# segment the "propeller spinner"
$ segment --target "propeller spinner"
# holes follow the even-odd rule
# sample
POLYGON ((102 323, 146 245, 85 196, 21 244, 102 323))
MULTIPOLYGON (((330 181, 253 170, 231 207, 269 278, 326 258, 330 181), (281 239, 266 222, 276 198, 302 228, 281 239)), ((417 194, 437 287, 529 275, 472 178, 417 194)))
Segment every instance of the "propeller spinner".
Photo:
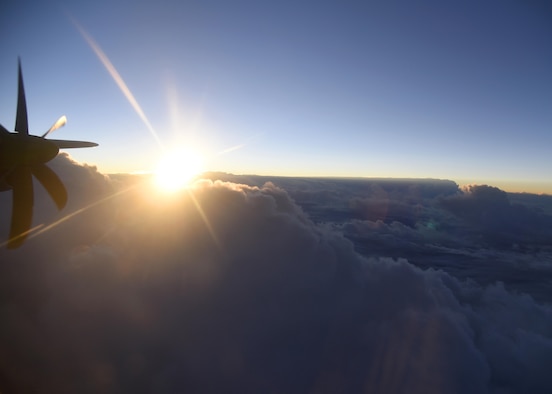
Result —
POLYGON ((28 129, 28 122, 26 102, 20 59, 18 59, 18 96, 16 120, 14 133, 9 132, 0 124, 0 191, 12 190, 12 211, 10 232, 7 248, 17 248, 24 242, 30 231, 31 226, 34 201, 33 184, 32 177, 34 176, 42 185, 60 210, 65 207, 67 200, 67 192, 60 178, 45 163, 57 156, 59 149, 89 147, 97 146, 96 143, 83 141, 53 140, 44 138, 50 133, 66 124, 66 116, 60 117, 50 129, 41 136, 30 135, 28 129))

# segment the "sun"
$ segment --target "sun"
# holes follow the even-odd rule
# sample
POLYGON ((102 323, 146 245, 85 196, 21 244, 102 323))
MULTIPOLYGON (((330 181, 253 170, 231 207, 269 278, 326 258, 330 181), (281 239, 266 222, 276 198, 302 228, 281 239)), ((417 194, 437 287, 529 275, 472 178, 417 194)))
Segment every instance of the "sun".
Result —
POLYGON ((199 175, 203 170, 203 159, 201 155, 187 149, 178 149, 165 154, 159 161, 154 173, 154 182, 157 188, 165 192, 174 192, 182 189, 188 186, 195 176, 199 175))

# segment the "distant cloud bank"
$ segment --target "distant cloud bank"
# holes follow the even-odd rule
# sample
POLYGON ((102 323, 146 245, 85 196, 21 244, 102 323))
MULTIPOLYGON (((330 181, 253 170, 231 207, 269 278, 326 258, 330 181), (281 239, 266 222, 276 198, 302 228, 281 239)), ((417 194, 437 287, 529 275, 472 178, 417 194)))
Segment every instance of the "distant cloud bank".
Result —
MULTIPOLYGON (((552 226, 546 200, 514 202, 503 192, 489 186, 473 186, 463 192, 451 181, 359 181, 248 177, 218 174, 196 182, 190 190, 164 197, 136 177, 109 177, 60 155, 51 165, 68 187, 70 199, 67 209, 59 214, 37 187, 35 220, 59 224, 28 240, 20 250, 0 250, 0 392, 116 392, 173 393, 184 392, 401 393, 549 393, 552 389, 552 312, 550 290, 531 278, 550 275, 552 226), (523 272, 524 286, 507 276, 523 272)), ((0 228, 6 234, 10 200, 7 192, 0 196, 3 213, 0 228)))

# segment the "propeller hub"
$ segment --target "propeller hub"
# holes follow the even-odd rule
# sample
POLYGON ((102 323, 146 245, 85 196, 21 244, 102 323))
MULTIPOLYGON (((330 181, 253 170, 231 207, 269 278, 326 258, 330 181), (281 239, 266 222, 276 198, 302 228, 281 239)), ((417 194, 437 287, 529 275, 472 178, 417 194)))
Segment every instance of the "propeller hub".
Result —
POLYGON ((54 143, 43 138, 37 136, 18 134, 11 134, 6 138, 4 138, 0 144, 0 168, 10 168, 19 165, 31 165, 45 163, 57 156, 59 149, 54 143))

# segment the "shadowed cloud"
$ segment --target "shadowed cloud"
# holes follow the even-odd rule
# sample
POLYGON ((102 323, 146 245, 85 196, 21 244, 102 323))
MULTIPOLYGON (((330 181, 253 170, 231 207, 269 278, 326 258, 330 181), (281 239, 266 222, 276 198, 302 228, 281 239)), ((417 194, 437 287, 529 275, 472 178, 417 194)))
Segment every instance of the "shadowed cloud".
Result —
MULTIPOLYGON (((68 187, 69 205, 77 209, 99 200, 105 201, 28 241, 19 251, 0 250, 0 315, 4 323, 0 335, 0 387, 7 392, 181 392, 393 392, 430 393, 453 392, 549 392, 552 382, 545 366, 552 362, 552 312, 549 305, 538 303, 530 296, 511 293, 499 282, 484 287, 473 281, 462 281, 442 271, 418 268, 405 260, 382 256, 362 257, 337 226, 315 223, 278 183, 278 179, 258 186, 202 179, 180 194, 163 198, 146 182, 123 176, 110 178, 61 156, 52 163, 68 187)), ((402 225, 401 233, 417 242, 416 227, 402 225)), ((380 222, 396 235, 400 225, 380 222)), ((432 210, 428 206, 420 218, 432 210)))

